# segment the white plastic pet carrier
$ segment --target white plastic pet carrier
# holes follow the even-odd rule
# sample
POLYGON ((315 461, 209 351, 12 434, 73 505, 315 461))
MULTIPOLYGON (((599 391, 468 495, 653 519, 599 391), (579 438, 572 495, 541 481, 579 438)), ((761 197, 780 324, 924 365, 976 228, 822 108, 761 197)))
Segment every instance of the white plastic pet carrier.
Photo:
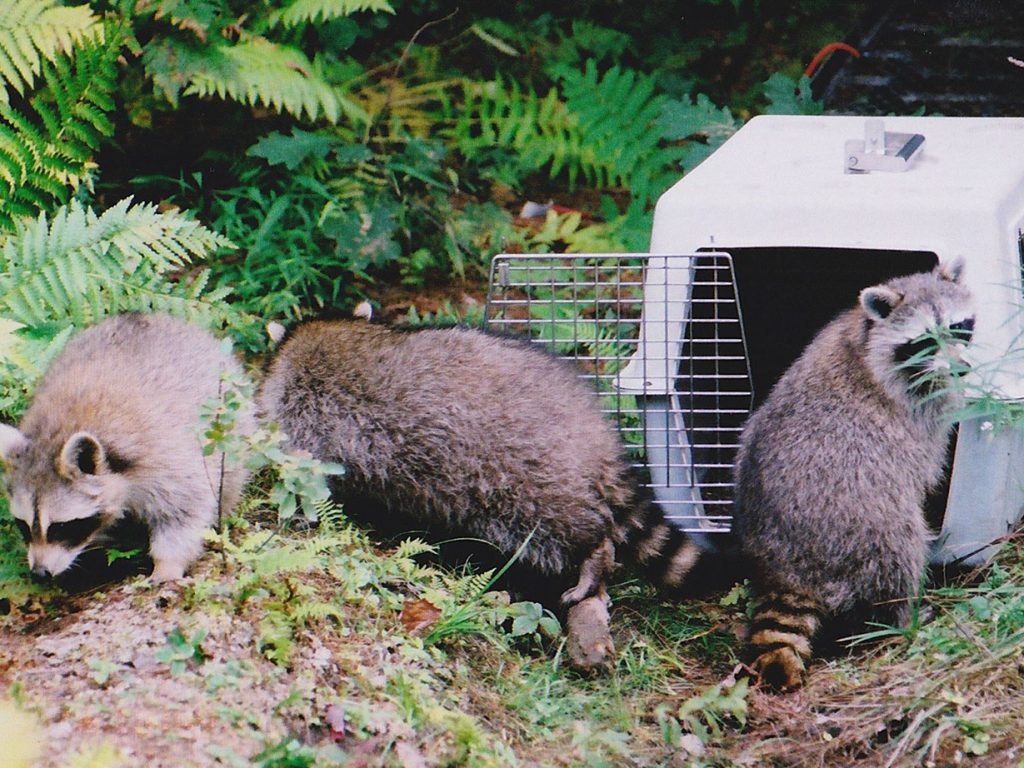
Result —
MULTIPOLYGON (((716 533, 729 531, 734 454, 743 421, 816 332, 840 311, 853 305, 861 289, 893 276, 926 270, 962 255, 967 262, 966 279, 979 305, 968 386, 1004 401, 1024 401, 1024 359, 1021 269, 1024 258, 1024 118, 886 118, 885 122, 854 117, 765 117, 755 118, 660 198, 655 213, 650 254, 500 255, 493 260, 487 315, 490 326, 524 334, 579 363, 585 376, 595 379, 606 410, 616 417, 624 439, 666 514, 706 546, 713 547, 716 533)), ((949 482, 929 498, 928 519, 937 532, 935 562, 972 564, 984 561, 1021 516, 1024 505, 1024 432, 981 417, 962 421, 950 452, 949 482)))

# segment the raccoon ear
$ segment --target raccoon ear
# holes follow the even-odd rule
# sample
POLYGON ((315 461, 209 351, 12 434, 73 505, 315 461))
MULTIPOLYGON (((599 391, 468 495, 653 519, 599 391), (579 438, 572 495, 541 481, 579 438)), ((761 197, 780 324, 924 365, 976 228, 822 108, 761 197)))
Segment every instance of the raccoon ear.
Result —
POLYGON ((936 267, 936 271, 941 278, 950 282, 961 283, 965 267, 965 260, 963 256, 957 256, 951 261, 944 264, 940 264, 936 267))
POLYGON ((903 296, 895 291, 883 286, 875 286, 864 289, 860 295, 860 303, 870 317, 876 320, 884 319, 903 301, 903 296))
POLYGON ((29 439, 19 430, 12 426, 0 424, 0 460, 9 461, 26 447, 29 443, 29 439))
POLYGON ((69 437, 62 448, 58 461, 58 472, 67 479, 71 480, 86 475, 99 475, 108 471, 104 450, 98 440, 91 434, 87 432, 77 432, 69 437))

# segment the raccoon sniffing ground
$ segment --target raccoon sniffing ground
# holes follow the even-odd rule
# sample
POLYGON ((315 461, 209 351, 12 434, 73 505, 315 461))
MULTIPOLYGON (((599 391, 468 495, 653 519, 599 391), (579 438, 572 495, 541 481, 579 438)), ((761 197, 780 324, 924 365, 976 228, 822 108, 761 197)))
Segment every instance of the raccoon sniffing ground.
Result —
POLYGON ((811 342, 744 425, 736 462, 736 511, 733 525, 743 553, 750 560, 756 577, 755 609, 750 628, 752 667, 769 686, 785 690, 798 687, 818 633, 833 626, 854 632, 867 620, 905 626, 926 564, 928 530, 922 508, 927 492, 942 479, 958 394, 950 373, 973 334, 974 316, 970 294, 962 282, 963 263, 959 261, 928 273, 904 276, 861 291, 859 305, 835 318, 811 342))
POLYGON ((600 413, 595 393, 578 379, 578 370, 524 341, 464 328, 401 330, 355 321, 315 321, 299 326, 284 340, 260 389, 259 402, 264 415, 279 422, 294 448, 345 466, 347 472, 335 482, 338 495, 358 517, 359 507, 376 508, 377 519, 402 515, 440 535, 484 539, 506 560, 529 538, 519 563, 538 576, 567 613, 568 647, 572 662, 579 668, 604 667, 613 648, 609 630, 606 580, 614 565, 616 548, 625 545, 637 561, 660 574, 662 582, 680 581, 697 557, 696 549, 651 506, 638 505, 616 430, 600 413))
MULTIPOLYGON (((240 372, 239 364, 214 336, 199 328, 165 315, 126 314, 106 320, 74 336, 49 367, 18 427, 0 424, 0 450, 11 510, 28 548, 29 565, 34 578, 46 579, 73 571, 80 553, 108 544, 113 531, 126 519, 137 519, 149 529, 149 552, 154 563, 153 580, 178 580, 203 549, 203 531, 216 522, 218 509, 229 511, 239 499, 247 472, 229 463, 221 478, 221 455, 203 456, 199 433, 201 404, 219 396, 222 371, 240 372)), ((242 414, 238 426, 250 429, 251 414, 242 414)))

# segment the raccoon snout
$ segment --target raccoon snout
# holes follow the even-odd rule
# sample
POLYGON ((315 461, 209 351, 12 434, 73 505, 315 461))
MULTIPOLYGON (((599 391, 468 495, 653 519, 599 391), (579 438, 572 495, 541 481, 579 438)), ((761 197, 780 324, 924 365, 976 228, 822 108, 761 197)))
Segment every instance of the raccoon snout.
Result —
POLYGON ((34 583, 39 584, 48 584, 52 582, 53 578, 52 572, 44 566, 38 565, 31 569, 31 578, 34 583))

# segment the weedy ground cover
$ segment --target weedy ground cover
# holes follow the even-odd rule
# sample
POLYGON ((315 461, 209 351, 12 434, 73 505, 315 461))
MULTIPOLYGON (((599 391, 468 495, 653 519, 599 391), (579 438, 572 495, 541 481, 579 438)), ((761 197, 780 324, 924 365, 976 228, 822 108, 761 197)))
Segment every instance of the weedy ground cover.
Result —
POLYGON ((613 586, 616 665, 608 676, 585 680, 565 668, 557 629, 536 604, 513 602, 504 592, 480 592, 489 577, 422 560, 433 548, 416 539, 383 548, 333 510, 313 532, 282 531, 273 523, 237 523, 231 535, 217 538, 194 576, 181 586, 157 589, 141 578, 78 597, 32 589, 5 602, 0 664, 8 706, 5 723, 33 721, 23 740, 45 745, 40 766, 169 764, 182 765, 626 765, 1014 765, 1019 763, 1024 567, 1015 542, 1005 548, 993 568, 972 584, 928 589, 921 607, 934 618, 868 647, 814 662, 806 689, 782 698, 762 692, 735 675, 745 613, 744 587, 707 599, 668 603, 628 577, 613 586))
MULTIPOLYGON (((8 0, 0 18, 0 417, 15 422, 44 367, 75 329, 119 311, 160 309, 221 329, 248 353, 265 354, 264 321, 348 308, 366 298, 413 323, 480 319, 479 290, 490 256, 499 251, 641 251, 647 248, 652 200, 758 111, 817 112, 799 73, 815 51, 847 29, 860 4, 694 0, 680 17, 679 3, 606 4, 604 24, 586 17, 600 4, 575 4, 571 19, 538 2, 450 11, 429 0, 116 1, 8 0), (515 216, 527 198, 569 208, 530 223, 515 216)), ((626 574, 613 586, 616 665, 607 677, 585 680, 566 670, 555 618, 537 605, 484 589, 491 576, 432 562, 432 545, 419 541, 378 543, 325 504, 315 530, 284 525, 323 478, 310 463, 280 453, 278 436, 266 432, 258 452, 285 471, 283 483, 263 477, 187 583, 158 589, 136 576, 72 596, 32 585, 12 520, 0 510, 0 736, 7 765, 55 766, 607 765, 612 766, 1019 765, 1021 753, 1024 563, 1018 541, 1007 542, 994 568, 961 585, 928 589, 910 631, 877 630, 877 643, 814 664, 805 689, 786 697, 767 696, 736 675, 746 608, 744 586, 700 600, 666 602, 626 574)), ((211 445, 231 449, 231 401, 209 412, 211 445)))

